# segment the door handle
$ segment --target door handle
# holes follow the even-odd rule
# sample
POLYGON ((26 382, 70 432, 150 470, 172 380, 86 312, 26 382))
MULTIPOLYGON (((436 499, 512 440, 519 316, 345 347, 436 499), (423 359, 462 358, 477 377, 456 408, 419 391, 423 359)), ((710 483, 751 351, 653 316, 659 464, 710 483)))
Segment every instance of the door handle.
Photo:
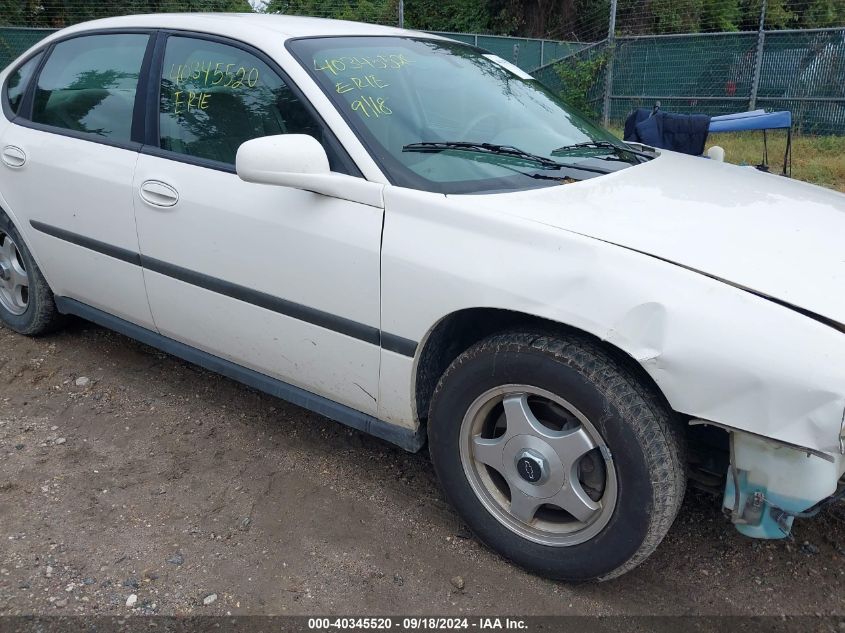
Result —
POLYGON ((21 168, 26 164, 27 157, 24 151, 17 146, 9 145, 2 150, 2 162, 7 166, 11 168, 21 168))
POLYGON ((143 200, 149 204, 159 208, 170 208, 176 205, 179 200, 179 195, 176 189, 165 183, 155 180, 148 180, 140 185, 140 195, 143 200))

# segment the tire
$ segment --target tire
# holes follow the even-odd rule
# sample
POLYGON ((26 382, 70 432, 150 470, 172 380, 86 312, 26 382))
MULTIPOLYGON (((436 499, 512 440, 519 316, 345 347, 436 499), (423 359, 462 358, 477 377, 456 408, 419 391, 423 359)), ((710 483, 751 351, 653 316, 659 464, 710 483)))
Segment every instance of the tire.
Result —
POLYGON ((0 322, 10 329, 18 333, 30 336, 36 336, 50 332, 61 324, 61 316, 57 310, 52 293, 45 279, 20 235, 7 216, 0 210, 0 322), (21 283, 25 279, 26 287, 21 283))
POLYGON ((568 581, 607 580, 633 569, 656 549, 673 522, 683 498, 686 482, 681 431, 665 404, 630 371, 598 344, 579 336, 551 336, 540 333, 519 332, 495 335, 471 347, 451 364, 439 381, 430 406, 428 433, 433 466, 448 500, 479 539, 511 561, 532 572, 555 579, 568 581))

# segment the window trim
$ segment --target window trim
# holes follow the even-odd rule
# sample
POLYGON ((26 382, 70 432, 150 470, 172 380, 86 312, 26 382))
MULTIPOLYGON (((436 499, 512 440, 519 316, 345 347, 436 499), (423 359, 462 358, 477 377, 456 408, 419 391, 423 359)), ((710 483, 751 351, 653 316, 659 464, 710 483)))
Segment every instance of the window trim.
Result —
POLYGON ((161 81, 164 70, 164 60, 167 42, 170 37, 178 37, 200 39, 239 49, 255 57, 268 66, 286 85, 323 130, 325 150, 333 152, 338 162, 344 169, 342 173, 355 177, 364 178, 363 174, 333 131, 303 92, 278 62, 261 50, 245 42, 220 35, 185 29, 158 29, 158 35, 155 39, 155 51, 147 78, 149 82, 148 86, 144 142, 139 152, 144 154, 228 173, 236 173, 235 166, 230 164, 162 149, 160 145, 160 115, 161 81))
MULTIPOLYGON (((40 51, 44 54, 28 86, 19 112, 11 122, 27 128, 76 139, 136 152, 140 151, 141 143, 135 140, 136 120, 140 101, 140 108, 144 103, 142 89, 147 69, 144 65, 148 60, 151 48, 154 44, 156 28, 111 28, 107 29, 94 29, 71 34, 51 40, 48 44, 34 52, 26 60, 30 59, 40 51), (58 44, 85 37, 107 35, 119 35, 121 34, 148 35, 148 40, 139 74, 130 127, 130 141, 114 140, 32 121, 35 91, 42 72, 58 44)), ((4 111, 7 104, 4 98, 4 111)))

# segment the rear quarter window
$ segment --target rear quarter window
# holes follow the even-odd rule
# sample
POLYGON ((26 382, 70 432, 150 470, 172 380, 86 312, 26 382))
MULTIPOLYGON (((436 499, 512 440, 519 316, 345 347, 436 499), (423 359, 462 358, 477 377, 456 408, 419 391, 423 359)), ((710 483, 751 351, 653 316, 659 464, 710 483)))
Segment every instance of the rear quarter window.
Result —
POLYGON ((25 93, 35 71, 44 53, 38 53, 20 66, 14 72, 10 74, 6 87, 5 96, 6 103, 14 114, 18 114, 25 93))

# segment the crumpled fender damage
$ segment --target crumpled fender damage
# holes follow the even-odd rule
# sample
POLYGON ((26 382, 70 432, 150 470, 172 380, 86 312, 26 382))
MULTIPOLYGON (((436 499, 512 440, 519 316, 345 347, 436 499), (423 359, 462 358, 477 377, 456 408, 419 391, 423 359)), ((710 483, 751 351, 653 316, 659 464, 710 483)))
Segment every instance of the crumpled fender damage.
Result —
POLYGON ((703 420, 716 421, 731 433, 731 460, 723 506, 740 532, 755 538, 785 538, 790 532, 794 518, 834 493, 845 469, 842 447, 845 412, 845 337, 838 327, 771 299, 676 265, 675 270, 660 272, 666 285, 681 270, 686 278, 660 296, 650 286, 653 277, 635 278, 636 289, 660 300, 643 301, 621 312, 601 337, 634 357, 659 386, 675 410, 703 420))
MULTIPOLYGON (((485 209, 478 195, 462 201, 391 187, 384 192, 387 209, 383 257, 382 327, 410 339, 424 342, 431 327, 452 313, 477 307, 512 310, 541 317, 585 331, 619 348, 640 363, 677 413, 835 456, 840 455, 840 430, 845 410, 845 334, 790 307, 671 262, 535 220, 518 217, 492 202, 485 209)), ((749 242, 746 266, 765 265, 754 260, 754 244, 749 242)), ((565 198, 560 199, 559 214, 567 214, 565 198)), ((397 418, 413 417, 412 411, 397 411, 397 418)))
MULTIPOLYGON (((643 366, 676 412, 832 454, 840 454, 840 433, 845 407, 845 334, 791 308, 682 266, 619 246, 553 226, 476 206, 479 195, 457 208, 444 197, 390 187, 384 192, 387 207, 382 270, 382 328, 409 339, 423 342, 432 326, 451 313, 474 308, 496 308, 523 312, 581 329, 623 350, 643 366)), ((753 244, 749 244, 749 260, 753 260, 753 244)))
POLYGON ((689 270, 619 250, 612 259, 603 254, 600 269, 591 271, 592 282, 579 284, 582 296, 558 296, 558 306, 591 305, 604 308, 592 314, 604 317, 603 329, 593 328, 592 333, 630 354, 648 372, 677 412, 829 454, 840 454, 840 434, 845 406, 845 335, 833 328, 782 305, 689 270))

